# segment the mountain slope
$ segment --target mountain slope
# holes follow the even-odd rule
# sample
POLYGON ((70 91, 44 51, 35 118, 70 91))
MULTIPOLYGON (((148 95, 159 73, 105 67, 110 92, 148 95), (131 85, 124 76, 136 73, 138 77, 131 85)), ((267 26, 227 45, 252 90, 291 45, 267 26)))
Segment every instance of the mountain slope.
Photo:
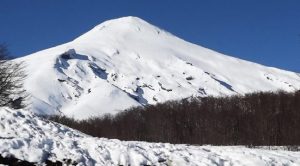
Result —
POLYGON ((106 113, 113 113, 129 107, 149 104, 188 97, 192 95, 198 96, 243 94, 256 91, 272 91, 281 89, 289 92, 300 88, 300 76, 296 73, 281 70, 234 58, 190 43, 176 37, 136 17, 126 17, 104 22, 71 42, 26 56, 16 61, 26 61, 29 76, 25 83, 25 87, 32 96, 31 100, 33 111, 39 113, 51 114, 61 112, 69 116, 81 119, 106 113))
POLYGON ((200 146, 176 145, 161 143, 152 143, 128 141, 111 140, 103 138, 94 138, 67 127, 41 118, 28 111, 20 110, 12 110, 8 108, 0 108, 0 156, 7 158, 12 157, 41 165, 48 160, 54 162, 66 162, 77 163, 77 165, 94 165, 98 166, 121 165, 130 165, 134 166, 147 165, 188 165, 192 166, 201 165, 290 165, 300 165, 300 152, 293 152, 281 150, 274 150, 252 149, 246 148, 242 146, 221 146, 217 147, 213 146, 200 146))

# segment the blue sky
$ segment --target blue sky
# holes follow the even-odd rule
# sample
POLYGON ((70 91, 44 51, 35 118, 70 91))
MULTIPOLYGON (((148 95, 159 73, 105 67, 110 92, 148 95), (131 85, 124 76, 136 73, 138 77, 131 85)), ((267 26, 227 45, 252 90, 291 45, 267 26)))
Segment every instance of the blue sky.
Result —
POLYGON ((103 21, 124 16, 137 16, 188 41, 229 55, 263 64, 293 71, 300 72, 300 0, 150 0, 107 0, 103 1, 99 0, 0 0, 0 42, 5 42, 13 55, 18 56, 25 55, 70 41, 103 21))

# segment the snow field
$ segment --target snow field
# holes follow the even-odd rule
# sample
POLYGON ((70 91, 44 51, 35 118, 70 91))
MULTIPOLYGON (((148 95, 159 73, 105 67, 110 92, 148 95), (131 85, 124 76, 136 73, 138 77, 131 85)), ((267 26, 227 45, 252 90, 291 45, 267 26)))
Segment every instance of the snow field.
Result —
POLYGON ((19 159, 31 162, 41 163, 48 159, 52 161, 63 161, 63 159, 70 159, 80 165, 86 165, 90 166, 97 165, 101 166, 112 165, 130 165, 134 166, 147 165, 176 165, 180 166, 185 165, 196 166, 203 165, 237 165, 235 166, 248 165, 250 166, 255 165, 300 165, 300 152, 295 152, 280 150, 251 149, 241 146, 208 146, 173 145, 166 143, 153 143, 130 141, 124 141, 101 138, 95 138, 84 134, 80 132, 59 124, 41 118, 26 110, 14 110, 7 108, 0 108, 0 154, 4 157, 13 156, 19 159))

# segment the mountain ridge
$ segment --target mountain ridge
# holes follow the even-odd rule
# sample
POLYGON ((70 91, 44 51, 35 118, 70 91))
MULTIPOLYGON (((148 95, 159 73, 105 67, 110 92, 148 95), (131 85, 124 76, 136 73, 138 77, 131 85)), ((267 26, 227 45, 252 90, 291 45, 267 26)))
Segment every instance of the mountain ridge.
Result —
POLYGON ((299 74, 270 67, 228 56, 183 40, 137 17, 125 17, 107 21, 96 26, 91 30, 70 42, 17 59, 16 61, 25 61, 27 65, 26 70, 30 74, 25 82, 25 88, 32 96, 31 102, 33 112, 47 114, 55 114, 59 112, 81 119, 110 113, 114 113, 133 106, 138 106, 193 96, 224 95, 242 94, 258 91, 270 91, 281 90, 292 91, 300 89, 300 79, 299 74))

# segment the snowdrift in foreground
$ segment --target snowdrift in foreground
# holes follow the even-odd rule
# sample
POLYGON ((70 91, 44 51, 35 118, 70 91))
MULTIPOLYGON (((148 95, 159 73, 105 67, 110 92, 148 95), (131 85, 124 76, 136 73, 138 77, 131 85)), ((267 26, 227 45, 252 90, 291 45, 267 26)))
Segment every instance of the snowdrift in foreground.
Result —
POLYGON ((130 165, 134 166, 145 165, 300 165, 300 152, 294 152, 279 150, 273 150, 249 149, 241 146, 231 147, 199 146, 175 145, 164 143, 156 143, 136 142, 113 140, 102 138, 94 138, 59 124, 45 120, 29 112, 25 111, 12 110, 8 108, 0 108, 0 153, 4 158, 12 155, 16 158, 33 162, 41 163, 46 160, 57 161, 63 161, 63 159, 70 159, 80 165, 130 165))
POLYGON ((68 116, 80 119, 111 113, 115 113, 130 107, 151 104, 194 96, 203 96, 212 95, 216 96, 242 94, 258 91, 275 91, 280 89, 288 91, 300 90, 300 77, 295 73, 274 68, 264 66, 225 55, 185 41, 136 17, 125 17, 104 22, 83 35, 68 43, 32 54, 21 58, 16 61, 25 61, 28 77, 25 81, 25 88, 31 95, 32 111, 43 114, 53 114, 61 112, 68 116))

